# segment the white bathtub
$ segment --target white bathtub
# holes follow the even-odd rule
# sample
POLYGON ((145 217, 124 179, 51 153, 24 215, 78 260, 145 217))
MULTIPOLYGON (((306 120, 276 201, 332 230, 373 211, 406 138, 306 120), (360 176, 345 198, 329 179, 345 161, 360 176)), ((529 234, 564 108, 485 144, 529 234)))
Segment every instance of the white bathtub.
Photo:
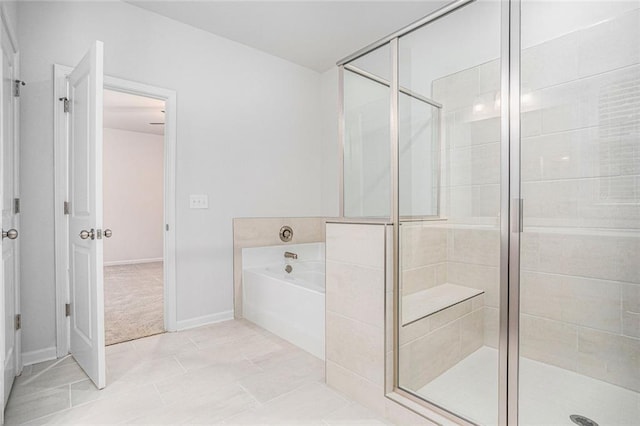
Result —
POLYGON ((246 319, 266 329, 318 357, 324 360, 325 312, 325 284, 324 243, 313 243, 281 246, 243 249, 243 314, 246 319), (285 250, 299 255, 297 260, 285 260, 284 255, 285 250), (293 268, 291 274, 284 271, 287 264, 293 268))

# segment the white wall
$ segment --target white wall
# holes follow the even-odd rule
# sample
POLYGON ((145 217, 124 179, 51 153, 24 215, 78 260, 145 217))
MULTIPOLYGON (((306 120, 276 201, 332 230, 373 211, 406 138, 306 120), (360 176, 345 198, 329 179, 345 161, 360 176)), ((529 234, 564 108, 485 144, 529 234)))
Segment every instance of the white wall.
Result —
POLYGON ((23 261, 22 270, 23 284, 24 352, 37 350, 55 345, 53 210, 53 138, 52 63, 75 65, 95 39, 105 42, 105 72, 109 75, 176 90, 178 106, 177 139, 177 306, 179 323, 197 318, 204 320, 232 316, 232 218, 242 216, 316 216, 326 213, 322 202, 334 189, 323 191, 324 185, 334 179, 335 169, 325 166, 325 147, 321 143, 320 74, 256 50, 120 2, 20 2, 19 9, 23 77, 29 84, 22 101, 22 123, 23 261), (191 193, 209 194, 209 210, 189 210, 187 201, 191 193))
POLYGON ((104 259, 105 265, 112 263, 131 263, 152 259, 159 259, 163 257, 163 236, 164 146, 164 136, 160 135, 116 129, 104 128, 103 155, 104 226, 114 231, 112 237, 104 240, 104 259))

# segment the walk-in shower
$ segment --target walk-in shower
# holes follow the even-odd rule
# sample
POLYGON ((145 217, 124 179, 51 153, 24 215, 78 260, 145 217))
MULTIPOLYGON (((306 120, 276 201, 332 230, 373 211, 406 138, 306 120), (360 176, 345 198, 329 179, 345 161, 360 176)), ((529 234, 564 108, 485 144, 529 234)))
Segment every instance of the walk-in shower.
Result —
POLYGON ((464 424, 570 424, 586 419, 602 425, 637 424, 640 414, 640 7, 639 1, 528 1, 460 0, 340 62, 342 151, 343 155, 342 216, 361 222, 378 218, 393 224, 392 257, 393 301, 387 301, 389 332, 387 390, 464 424))

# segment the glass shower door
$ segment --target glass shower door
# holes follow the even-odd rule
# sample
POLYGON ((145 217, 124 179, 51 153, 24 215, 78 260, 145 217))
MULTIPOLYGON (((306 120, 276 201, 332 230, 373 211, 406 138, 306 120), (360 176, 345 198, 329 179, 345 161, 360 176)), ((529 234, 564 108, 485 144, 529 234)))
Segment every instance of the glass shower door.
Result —
POLYGON ((638 1, 616 2, 548 2, 522 1, 521 12, 521 191, 523 202, 523 226, 520 249, 519 424, 633 425, 640 421, 640 7, 638 1))
POLYGON ((498 424, 498 331, 500 300, 500 141, 501 135, 500 72, 500 2, 479 0, 468 4, 398 39, 398 199, 399 204, 398 337, 398 388, 469 421, 478 424, 498 424))

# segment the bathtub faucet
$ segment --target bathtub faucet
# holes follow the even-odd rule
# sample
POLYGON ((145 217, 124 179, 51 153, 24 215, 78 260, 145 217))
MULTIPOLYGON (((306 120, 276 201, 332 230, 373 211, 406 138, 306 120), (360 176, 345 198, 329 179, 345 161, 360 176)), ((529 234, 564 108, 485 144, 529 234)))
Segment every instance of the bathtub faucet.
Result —
POLYGON ((284 254, 284 257, 290 259, 297 259, 298 257, 299 256, 295 253, 290 252, 286 251, 284 254))

